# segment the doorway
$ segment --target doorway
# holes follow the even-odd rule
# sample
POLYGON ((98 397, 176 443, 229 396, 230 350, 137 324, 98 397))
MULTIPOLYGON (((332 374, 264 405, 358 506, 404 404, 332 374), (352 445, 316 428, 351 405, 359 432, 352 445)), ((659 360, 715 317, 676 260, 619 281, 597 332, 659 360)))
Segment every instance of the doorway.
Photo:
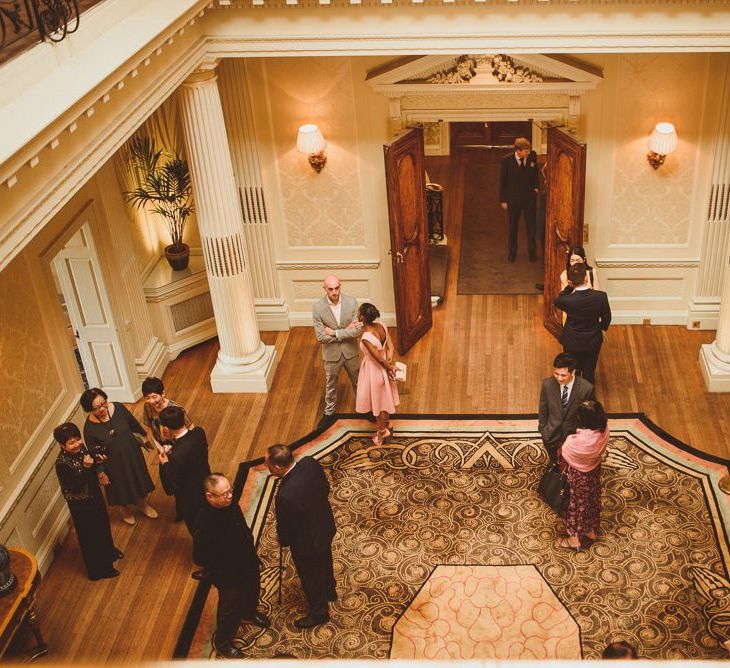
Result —
POLYGON ((125 401, 134 401, 134 395, 126 369, 123 351, 94 242, 90 222, 93 217, 93 206, 89 206, 82 214, 87 219, 66 242, 50 261, 57 292, 66 319, 69 345, 77 362, 84 387, 96 387, 104 389, 110 400, 125 401))
POLYGON ((537 261, 531 262, 529 257, 526 225, 523 218, 519 222, 515 262, 508 261, 509 222, 507 212, 501 208, 499 189, 501 159, 512 153, 514 141, 517 137, 533 137, 532 122, 528 121, 450 122, 451 155, 447 157, 451 168, 463 176, 462 202, 456 206, 461 208, 461 237, 457 287, 457 294, 538 294, 542 289, 535 287, 543 282, 544 265, 540 230, 545 228, 538 214, 536 222, 537 261))

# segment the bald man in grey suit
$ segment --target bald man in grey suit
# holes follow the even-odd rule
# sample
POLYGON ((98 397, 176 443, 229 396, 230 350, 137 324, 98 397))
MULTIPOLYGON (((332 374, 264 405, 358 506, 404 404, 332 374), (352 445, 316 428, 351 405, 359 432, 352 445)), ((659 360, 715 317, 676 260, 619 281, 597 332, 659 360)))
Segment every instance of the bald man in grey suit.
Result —
POLYGON ((363 326, 357 319, 357 300, 341 293, 341 283, 337 276, 331 275, 325 278, 323 286, 326 296, 313 305, 313 318, 315 334, 322 347, 322 355, 324 362, 326 377, 326 384, 324 413, 318 426, 326 427, 334 421, 337 399, 336 385, 340 371, 344 365, 351 381, 355 395, 357 394, 357 381, 360 363, 358 341, 363 326))

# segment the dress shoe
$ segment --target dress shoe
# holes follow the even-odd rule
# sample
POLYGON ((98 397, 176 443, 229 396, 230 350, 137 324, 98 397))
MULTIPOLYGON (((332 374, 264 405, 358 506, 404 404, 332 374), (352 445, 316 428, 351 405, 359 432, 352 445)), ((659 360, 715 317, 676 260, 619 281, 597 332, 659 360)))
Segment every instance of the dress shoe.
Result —
POLYGON ((134 514, 132 513, 128 513, 130 514, 123 514, 122 516, 122 520, 129 525, 132 526, 136 524, 136 520, 134 514))
POLYGON ((191 578, 200 581, 205 579, 208 577, 208 573, 205 569, 201 569, 196 571, 195 571, 191 574, 191 578))
POLYGON ((114 578, 119 576, 119 571, 113 568, 110 571, 103 574, 88 577, 90 580, 95 581, 103 579, 107 579, 114 578))
POLYGON ((336 414, 323 414, 317 425, 317 429, 325 429, 332 425, 337 419, 336 414))
POLYGON ((314 627, 325 623, 329 621, 329 616, 319 617, 308 615, 308 616, 298 619, 294 621, 294 626, 300 629, 305 629, 314 627))
POLYGON ((229 645, 221 649, 217 650, 218 654, 226 659, 241 659, 246 657, 243 651, 233 645, 229 645))
POLYGON ((246 623, 250 623, 261 628, 266 628, 270 627, 271 623, 270 618, 266 615, 256 610, 252 618, 245 618, 241 620, 246 623))
POLYGON ((116 548, 114 548, 113 553, 113 560, 115 561, 120 560, 124 558, 124 556, 123 552, 116 548))
POLYGON ((158 514, 156 510, 148 504, 144 504, 146 505, 140 510, 147 518, 154 519, 158 518, 158 514))
POLYGON ((535 251, 530 251, 529 254, 529 261, 532 263, 536 262, 538 258, 537 259, 537 255, 535 251))

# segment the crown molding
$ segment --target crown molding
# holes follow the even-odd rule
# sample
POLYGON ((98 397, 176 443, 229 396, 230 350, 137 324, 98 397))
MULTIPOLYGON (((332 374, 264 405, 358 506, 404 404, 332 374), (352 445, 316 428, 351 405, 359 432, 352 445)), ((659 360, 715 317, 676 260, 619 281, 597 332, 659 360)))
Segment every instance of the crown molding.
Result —
POLYGON ((700 258, 682 258, 674 260, 655 260, 650 258, 632 259, 602 259, 596 258, 595 263, 598 268, 617 269, 624 269, 649 268, 653 269, 674 268, 698 268, 701 262, 700 258))

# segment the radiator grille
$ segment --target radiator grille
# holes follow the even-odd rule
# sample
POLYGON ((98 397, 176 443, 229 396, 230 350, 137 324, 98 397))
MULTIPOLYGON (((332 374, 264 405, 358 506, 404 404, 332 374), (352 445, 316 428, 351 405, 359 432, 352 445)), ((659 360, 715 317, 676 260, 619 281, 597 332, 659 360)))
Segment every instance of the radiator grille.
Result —
POLYGON ((175 332, 176 334, 192 326, 210 319, 214 317, 210 293, 207 292, 178 303, 170 307, 171 316, 175 332))

